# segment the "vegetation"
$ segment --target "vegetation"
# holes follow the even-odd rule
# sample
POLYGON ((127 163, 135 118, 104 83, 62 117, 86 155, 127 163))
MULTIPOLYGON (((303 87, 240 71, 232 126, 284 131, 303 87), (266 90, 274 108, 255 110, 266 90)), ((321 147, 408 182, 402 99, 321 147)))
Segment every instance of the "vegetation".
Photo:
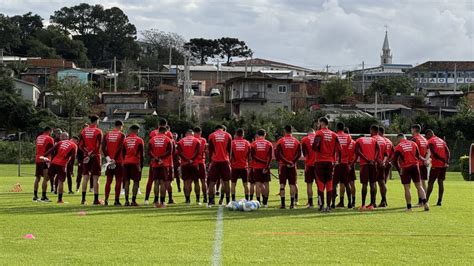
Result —
POLYGON ((321 93, 325 103, 330 104, 338 104, 343 103, 346 98, 352 95, 352 89, 350 85, 349 80, 338 78, 333 78, 327 83, 323 84, 321 89, 321 93))

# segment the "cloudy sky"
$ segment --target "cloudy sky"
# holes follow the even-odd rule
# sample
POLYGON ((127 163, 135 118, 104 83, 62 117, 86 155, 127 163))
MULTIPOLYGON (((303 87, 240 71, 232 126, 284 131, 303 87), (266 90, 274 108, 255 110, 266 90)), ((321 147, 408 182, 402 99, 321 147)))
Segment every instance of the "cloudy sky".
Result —
MULTIPOLYGON (((187 39, 195 37, 214 38, 225 36, 239 38, 247 42, 254 52, 254 57, 276 60, 321 70, 327 64, 331 66, 331 70, 358 68, 363 60, 368 67, 378 65, 386 24, 388 28, 389 39, 394 63, 404 63, 417 64, 429 60, 474 60, 474 0, 298 0, 154 0, 76 1, 67 1, 69 6, 82 2, 93 4, 99 3, 107 7, 118 6, 128 15, 139 31, 152 28, 179 33, 187 39)), ((10 15, 22 14, 31 11, 40 15, 47 20, 53 12, 63 6, 66 1, 48 0, 2 0, 0 12, 10 15)))

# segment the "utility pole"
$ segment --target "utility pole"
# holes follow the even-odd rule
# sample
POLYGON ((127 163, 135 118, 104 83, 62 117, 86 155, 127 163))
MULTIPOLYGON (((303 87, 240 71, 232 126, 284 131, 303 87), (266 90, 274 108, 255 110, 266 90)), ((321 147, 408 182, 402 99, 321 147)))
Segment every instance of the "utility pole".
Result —
POLYGON ((374 115, 376 119, 378 119, 377 115, 378 103, 378 93, 379 92, 375 91, 375 106, 374 115))
POLYGON ((150 69, 148 66, 147 73, 147 77, 148 83, 147 81, 148 85, 148 90, 150 90, 150 69))
POLYGON ((326 65, 326 81, 328 81, 329 77, 329 65, 326 65))
POLYGON ((248 58, 246 58, 245 63, 245 78, 247 78, 247 72, 248 58))
POLYGON ((114 66, 113 64, 114 70, 114 92, 117 92, 117 77, 116 62, 116 58, 114 55, 114 66))
POLYGON ((172 59, 172 48, 171 41, 170 39, 169 48, 169 69, 171 69, 172 59))
POLYGON ((457 65, 458 64, 454 63, 454 92, 458 91, 457 90, 457 65))
POLYGON ((4 50, 2 47, 0 50, 0 54, 1 58, 0 61, 0 65, 3 65, 4 51, 4 50))
POLYGON ((362 93, 364 97, 365 95, 365 64, 363 60, 362 62, 362 93))
POLYGON ((219 75, 220 61, 221 60, 217 59, 217 70, 216 75, 217 73, 216 78, 216 84, 219 83, 219 75))

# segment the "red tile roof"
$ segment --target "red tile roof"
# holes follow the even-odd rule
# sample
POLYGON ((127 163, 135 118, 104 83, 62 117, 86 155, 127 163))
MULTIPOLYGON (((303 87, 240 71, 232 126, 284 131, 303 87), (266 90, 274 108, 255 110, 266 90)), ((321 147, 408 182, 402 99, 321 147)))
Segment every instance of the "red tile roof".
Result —
POLYGON ((27 61, 27 65, 33 67, 38 67, 57 68, 76 68, 75 64, 73 62, 65 60, 66 59, 28 59, 27 61))

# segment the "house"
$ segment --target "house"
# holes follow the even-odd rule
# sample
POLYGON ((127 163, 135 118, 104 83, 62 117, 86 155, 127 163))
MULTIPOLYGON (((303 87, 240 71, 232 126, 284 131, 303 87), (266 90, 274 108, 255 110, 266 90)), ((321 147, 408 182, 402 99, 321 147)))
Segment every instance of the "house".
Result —
POLYGON ((465 94, 461 91, 444 91, 440 90, 438 91, 433 91, 429 92, 426 96, 426 104, 429 106, 438 107, 442 107, 447 108, 451 107, 451 109, 456 109, 457 106, 460 98, 465 94))
POLYGON ((52 77, 56 77, 57 71, 65 69, 77 68, 73 62, 62 59, 30 59, 30 58, 26 60, 27 68, 26 72, 20 74, 22 80, 35 84, 41 88, 46 88, 49 84, 49 82, 52 77))
POLYGON ((414 114, 413 109, 401 104, 357 104, 355 105, 358 109, 373 115, 379 119, 388 122, 386 123, 388 126, 395 116, 399 116, 410 117, 414 114))
POLYGON ((334 122, 341 118, 360 117, 372 117, 372 115, 357 108, 356 106, 348 104, 316 104, 311 106, 310 110, 313 111, 321 110, 325 112, 327 117, 330 122, 334 122))
POLYGON ((277 70, 287 70, 291 71, 291 76, 304 76, 315 71, 307 68, 306 68, 285 63, 270 60, 259 58, 251 58, 253 59, 239 60, 241 61, 232 62, 231 65, 238 67, 238 66, 243 67, 248 66, 246 67, 251 68, 256 67, 262 70, 266 70, 270 71, 277 70))
POLYGON ((314 75, 308 75, 304 76, 300 76, 292 77, 291 87, 291 102, 292 110, 297 111, 295 110, 306 109, 311 106, 320 102, 321 94, 320 92, 322 83, 324 82, 323 77, 314 75))
POLYGON ((33 102, 34 106, 37 106, 40 98, 41 93, 40 89, 37 85, 23 80, 17 79, 13 79, 15 87, 15 88, 22 96, 25 100, 28 100, 33 102))
POLYGON ((120 110, 147 109, 148 107, 148 99, 144 97, 136 97, 132 98, 128 97, 112 97, 110 98, 106 98, 102 101, 105 105, 106 115, 108 116, 113 114, 115 110, 119 109, 120 110))
POLYGON ((457 90, 458 87, 464 84, 474 84, 474 61, 428 61, 424 63, 416 66, 408 72, 411 77, 413 77, 417 84, 417 88, 427 93, 440 90, 451 91, 457 90))
POLYGON ((245 113, 249 113, 253 112, 261 114, 270 114, 280 108, 292 111, 291 96, 290 90, 292 79, 288 78, 277 78, 261 73, 257 73, 245 77, 243 76, 230 79, 226 81, 225 88, 226 102, 230 103, 231 114, 239 116, 245 113))

